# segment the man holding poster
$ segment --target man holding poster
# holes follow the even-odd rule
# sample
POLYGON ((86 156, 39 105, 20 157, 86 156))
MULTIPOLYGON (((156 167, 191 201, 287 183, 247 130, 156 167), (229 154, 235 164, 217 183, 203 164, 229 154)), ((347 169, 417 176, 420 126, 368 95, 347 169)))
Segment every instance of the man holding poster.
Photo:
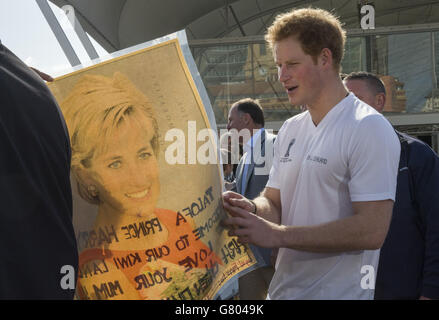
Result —
POLYGON ((269 288, 269 299, 373 299, 374 277, 365 287, 362 280, 364 267, 376 271, 380 248, 385 239, 390 222, 395 195, 400 146, 393 128, 383 116, 348 92, 344 86, 339 76, 345 41, 345 32, 337 18, 326 10, 308 8, 294 10, 278 16, 268 31, 266 38, 272 48, 280 80, 293 105, 307 105, 307 110, 287 120, 280 129, 274 146, 275 152, 272 168, 267 186, 261 196, 252 201, 232 192, 224 194, 224 206, 233 216, 226 222, 235 228, 229 234, 238 236, 241 242, 279 249, 274 276, 269 288), (379 153, 380 161, 375 160, 379 153))

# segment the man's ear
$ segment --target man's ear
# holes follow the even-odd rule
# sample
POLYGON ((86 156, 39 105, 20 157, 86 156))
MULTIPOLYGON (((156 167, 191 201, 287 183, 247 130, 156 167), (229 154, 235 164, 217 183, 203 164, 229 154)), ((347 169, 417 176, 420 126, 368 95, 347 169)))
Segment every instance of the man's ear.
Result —
POLYGON ((251 123, 252 119, 250 115, 251 114, 245 113, 244 112, 243 117, 244 123, 247 125, 251 123))
POLYGON ((323 48, 319 56, 319 60, 322 65, 322 66, 327 67, 329 67, 328 66, 332 68, 333 64, 333 58, 331 50, 327 48, 323 48))
POLYGON ((386 100, 386 95, 383 93, 378 93, 375 97, 375 104, 379 112, 382 113, 384 109, 386 100))

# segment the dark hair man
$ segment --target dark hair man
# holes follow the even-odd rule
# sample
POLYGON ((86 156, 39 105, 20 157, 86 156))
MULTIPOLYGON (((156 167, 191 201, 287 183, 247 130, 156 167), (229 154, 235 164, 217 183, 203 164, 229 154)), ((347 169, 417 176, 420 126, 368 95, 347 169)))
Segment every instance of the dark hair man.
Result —
MULTIPOLYGON (((410 299, 439 298, 439 159, 436 153, 426 144, 403 133, 397 132, 401 143, 401 152, 397 182, 396 198, 391 222, 388 234, 381 250, 375 290, 375 299, 410 299)), ((365 72, 355 72, 348 75, 344 81, 347 88, 359 98, 381 113, 383 111, 386 99, 386 91, 383 83, 376 75, 365 72)))
POLYGON ((238 236, 240 241, 270 248, 279 248, 274 275, 269 288, 269 299, 373 299, 373 284, 362 280, 370 275, 363 273, 363 266, 372 273, 377 267, 379 250, 386 236, 390 222, 395 194, 400 147, 397 136, 386 119, 372 108, 347 92, 339 75, 345 40, 345 32, 337 18, 325 10, 308 8, 294 10, 278 16, 268 31, 266 38, 272 48, 280 81, 293 105, 307 105, 307 110, 287 120, 281 128, 275 142, 273 164, 267 185, 261 195, 252 201, 229 191, 223 195, 224 206, 232 216, 225 223, 235 227, 229 233, 238 236), (381 156, 381 162, 377 164, 376 154, 381 156))
POLYGON ((253 134, 253 130, 257 130, 263 128, 265 124, 263 110, 258 101, 250 98, 246 98, 238 101, 233 104, 229 112, 227 130, 235 129, 239 132, 243 129, 249 130, 251 135, 253 134))

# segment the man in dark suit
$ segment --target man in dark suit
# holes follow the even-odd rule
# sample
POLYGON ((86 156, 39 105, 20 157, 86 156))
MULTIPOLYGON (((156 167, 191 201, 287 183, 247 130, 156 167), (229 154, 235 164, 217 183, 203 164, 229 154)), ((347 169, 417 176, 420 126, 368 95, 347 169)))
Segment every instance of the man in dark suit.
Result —
MULTIPOLYGON (((439 299, 439 203, 437 195, 439 190, 439 157, 428 145, 406 134, 397 132, 401 145, 401 150, 395 202, 389 231, 381 249, 375 288, 375 299, 439 299)), ((383 112, 386 100, 386 90, 384 85, 377 75, 366 72, 353 72, 344 79, 346 87, 358 97, 379 112, 383 112)))
POLYGON ((70 166, 71 154, 69 138, 63 117, 53 96, 41 78, 46 79, 51 78, 35 69, 34 72, 0 42, 0 203, 0 299, 73 299, 78 257, 76 241, 72 221, 72 196, 70 182, 70 166), (71 281, 63 281, 66 269, 71 281))
MULTIPOLYGON (((239 143, 242 145, 244 153, 239 163, 236 173, 235 186, 235 190, 249 199, 253 199, 257 197, 265 187, 268 177, 272 162, 273 154, 273 147, 275 136, 264 129, 264 117, 262 108, 257 100, 247 98, 238 101, 232 105, 229 113, 227 130, 231 130, 235 129, 239 137, 239 143)), ((274 269, 271 262, 271 258, 272 250, 251 245, 249 245, 260 263, 260 267, 253 271, 239 278, 239 295, 241 300, 258 300, 266 298, 268 286, 274 273, 274 269)))

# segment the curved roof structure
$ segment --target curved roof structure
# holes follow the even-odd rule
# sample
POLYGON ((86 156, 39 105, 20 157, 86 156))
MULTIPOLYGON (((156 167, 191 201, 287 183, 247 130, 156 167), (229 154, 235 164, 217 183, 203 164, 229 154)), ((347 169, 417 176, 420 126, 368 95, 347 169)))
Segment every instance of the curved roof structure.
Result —
POLYGON ((433 23, 439 22, 439 1, 423 0, 378 0, 372 1, 354 0, 216 0, 92 0, 49 0, 59 6, 72 5, 75 9, 76 15, 84 29, 96 39, 107 51, 111 52, 144 42, 185 28, 189 39, 205 39, 259 35, 264 33, 267 27, 278 13, 284 12, 294 7, 302 7, 313 6, 333 10, 337 13, 348 28, 359 28, 359 6, 363 3, 372 3, 375 7, 376 14, 375 22, 377 27, 414 24, 433 23))

